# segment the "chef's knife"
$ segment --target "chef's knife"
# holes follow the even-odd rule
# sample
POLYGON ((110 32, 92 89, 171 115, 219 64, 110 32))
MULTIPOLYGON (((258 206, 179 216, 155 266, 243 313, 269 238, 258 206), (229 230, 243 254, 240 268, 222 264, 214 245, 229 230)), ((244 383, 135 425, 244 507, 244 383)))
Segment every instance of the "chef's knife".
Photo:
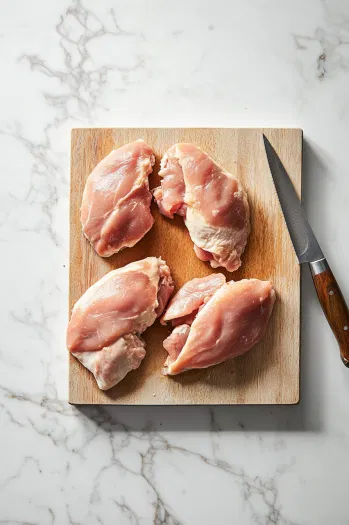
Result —
POLYGON ((300 264, 305 262, 309 263, 314 283, 320 303, 330 326, 339 344, 341 358, 346 367, 349 367, 349 311, 339 287, 325 258, 314 234, 307 220, 302 206, 291 181, 280 159, 267 138, 263 134, 264 144, 271 173, 286 223, 294 248, 300 264))

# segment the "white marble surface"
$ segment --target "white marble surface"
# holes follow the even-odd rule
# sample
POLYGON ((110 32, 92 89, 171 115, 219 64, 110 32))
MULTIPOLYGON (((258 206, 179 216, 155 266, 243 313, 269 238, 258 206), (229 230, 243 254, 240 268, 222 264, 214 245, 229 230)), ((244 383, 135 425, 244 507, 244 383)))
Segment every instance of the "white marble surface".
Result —
POLYGON ((348 525, 349 439, 349 371, 340 363, 337 346, 317 303, 307 269, 303 274, 302 402, 296 407, 166 408, 73 408, 67 404, 67 355, 63 347, 67 317, 69 144, 69 131, 72 126, 158 125, 163 126, 299 126, 305 130, 304 197, 307 213, 349 300, 348 264, 349 174, 349 9, 348 0, 236 0, 178 1, 3 0, 0 5, 1 84, 0 113, 1 176, 0 207, 1 281, 0 404, 0 524, 213 525, 237 524, 242 525, 348 525))

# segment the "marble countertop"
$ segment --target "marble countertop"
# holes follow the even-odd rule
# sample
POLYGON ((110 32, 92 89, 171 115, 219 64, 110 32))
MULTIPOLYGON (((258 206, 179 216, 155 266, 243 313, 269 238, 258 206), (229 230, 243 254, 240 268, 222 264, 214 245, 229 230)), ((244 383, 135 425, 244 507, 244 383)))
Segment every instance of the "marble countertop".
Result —
POLYGON ((319 0, 185 1, 39 0, 2 2, 0 22, 0 43, 2 60, 0 130, 2 177, 0 197, 1 294, 0 393, 0 524, 214 525, 348 525, 347 503, 349 474, 349 371, 341 364, 337 345, 318 304, 307 267, 302 276, 302 351, 301 404, 291 407, 82 408, 67 405, 67 356, 64 342, 67 317, 69 145, 71 126, 294 126, 304 128, 304 202, 309 219, 349 301, 348 261, 349 177, 349 3, 344 0, 319 0))

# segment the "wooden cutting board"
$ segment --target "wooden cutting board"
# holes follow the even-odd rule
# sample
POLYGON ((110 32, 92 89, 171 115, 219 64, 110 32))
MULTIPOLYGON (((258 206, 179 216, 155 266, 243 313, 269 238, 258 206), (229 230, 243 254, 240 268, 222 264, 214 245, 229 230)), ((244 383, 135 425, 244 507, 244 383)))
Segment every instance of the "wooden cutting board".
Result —
POLYGON ((134 247, 106 259, 99 257, 82 234, 80 220, 80 204, 86 179, 97 163, 113 149, 141 137, 155 149, 156 165, 150 179, 151 188, 159 184, 158 172, 160 157, 175 142, 194 142, 229 171, 233 171, 238 163, 238 174, 248 194, 252 216, 252 230, 241 268, 233 274, 225 273, 228 280, 248 278, 270 279, 274 284, 277 294, 277 299, 267 332, 262 342, 245 355, 205 370, 191 371, 172 378, 161 376, 161 370, 167 354, 161 344, 170 330, 157 322, 144 333, 147 354, 139 369, 128 374, 122 382, 107 392, 100 391, 93 376, 73 357, 69 355, 69 402, 75 404, 179 405, 186 404, 293 404, 299 402, 300 304, 300 271, 274 189, 263 146, 262 133, 266 134, 281 158, 299 194, 301 190, 302 130, 296 129, 76 129, 72 129, 70 227, 70 310, 86 289, 111 270, 148 256, 162 256, 170 267, 177 289, 192 278, 205 276, 215 271, 195 256, 192 243, 181 218, 170 220, 161 216, 154 202, 152 207, 155 223, 151 231, 134 247))

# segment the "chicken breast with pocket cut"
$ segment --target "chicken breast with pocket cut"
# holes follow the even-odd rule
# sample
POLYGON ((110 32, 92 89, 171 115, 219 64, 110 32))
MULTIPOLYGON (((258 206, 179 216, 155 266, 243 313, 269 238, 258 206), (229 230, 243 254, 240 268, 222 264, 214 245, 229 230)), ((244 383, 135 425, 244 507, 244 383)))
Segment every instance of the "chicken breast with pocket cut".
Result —
POLYGON ((175 375, 191 369, 197 369, 210 367, 245 353, 260 341, 265 334, 275 301, 275 292, 270 282, 256 279, 245 279, 237 282, 231 281, 221 286, 198 311, 190 326, 186 323, 176 326, 172 333, 164 342, 164 348, 170 353, 165 364, 164 374, 175 375))

